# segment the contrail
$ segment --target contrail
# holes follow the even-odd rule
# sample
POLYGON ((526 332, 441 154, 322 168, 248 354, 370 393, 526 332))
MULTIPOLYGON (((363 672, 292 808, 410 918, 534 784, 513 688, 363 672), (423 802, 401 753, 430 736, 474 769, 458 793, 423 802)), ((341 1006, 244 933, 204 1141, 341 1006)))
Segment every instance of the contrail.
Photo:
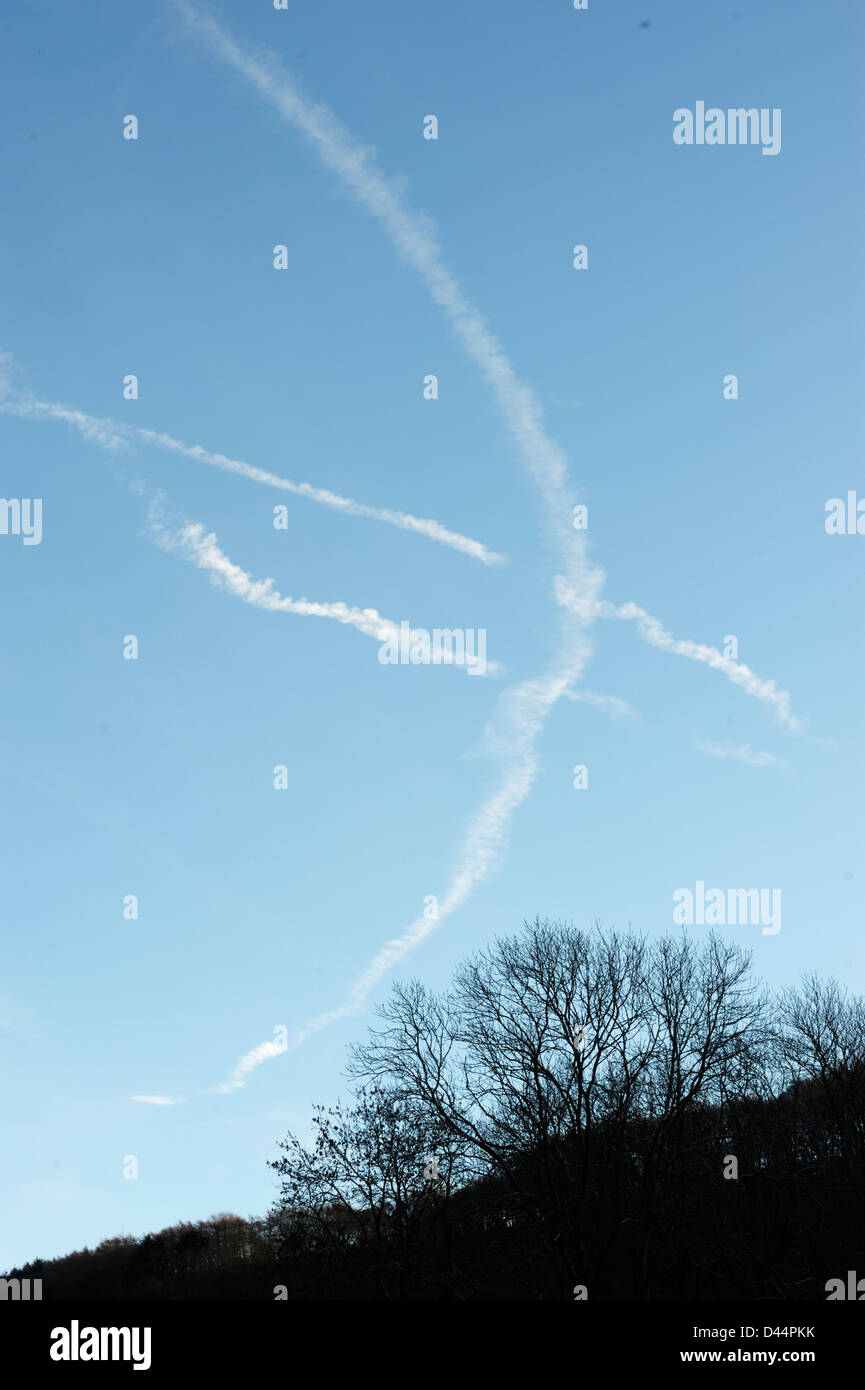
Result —
POLYGON ((371 506, 304 482, 297 483, 241 460, 235 460, 197 445, 188 445, 166 433, 90 416, 79 410, 54 402, 41 400, 30 394, 12 391, 3 375, 0 358, 0 411, 21 418, 54 420, 74 425, 86 439, 96 441, 111 452, 117 452, 134 440, 217 467, 271 487, 292 493, 346 514, 376 520, 420 535, 477 559, 489 566, 506 563, 506 557, 489 549, 480 542, 447 528, 436 520, 416 517, 396 510, 371 506))
POLYGON ((488 382, 546 504, 548 526, 566 560, 569 582, 593 587, 602 583, 602 572, 587 567, 582 533, 573 531, 566 456, 543 430, 543 407, 531 388, 522 382, 480 312, 469 302, 454 274, 445 266, 434 226, 427 215, 414 211, 407 203, 399 185, 386 177, 376 164, 375 152, 361 145, 326 105, 309 100, 272 52, 254 53, 242 46, 204 10, 184 0, 172 0, 192 31, 212 52, 253 84, 259 95, 305 136, 325 165, 334 172, 353 196, 380 224, 402 258, 420 274, 433 300, 442 308, 458 341, 488 382))
POLYGON ((310 1020, 285 1044, 267 1040, 241 1056, 227 1079, 211 1089, 226 1095, 245 1086, 251 1072, 266 1061, 299 1046, 330 1025, 361 1010, 374 986, 397 964, 406 958, 462 904, 480 883, 487 880, 499 866, 506 845, 513 814, 529 794, 537 772, 535 746, 550 709, 580 675, 589 654, 588 644, 576 637, 567 660, 558 671, 510 687, 500 696, 486 732, 488 751, 506 765, 496 790, 486 798, 468 825, 459 856, 444 897, 432 915, 420 914, 401 935, 381 948, 350 987, 342 1004, 310 1020))
POLYGON ((247 1076, 266 1060, 279 1055, 287 1050, 286 1043, 268 1040, 250 1050, 239 1059, 226 1081, 218 1084, 212 1088, 216 1093, 227 1094, 246 1085, 247 1076))
MULTIPOLYGON (((188 523, 172 531, 162 524, 152 512, 147 530, 154 542, 163 549, 176 552, 210 574, 212 581, 243 601, 264 610, 327 618, 353 627, 380 642, 389 641, 398 644, 407 635, 409 641, 420 634, 417 630, 401 631, 401 625, 381 615, 373 608, 360 609, 341 602, 319 602, 282 596, 274 587, 274 579, 253 580, 250 574, 231 561, 220 547, 216 536, 200 523, 188 523)), ((445 646, 440 653, 441 664, 463 665, 470 673, 477 658, 465 653, 465 660, 459 660, 453 648, 445 646)), ((494 674, 499 668, 496 663, 486 662, 483 674, 494 674)))
POLYGON ((509 769, 495 792, 484 801, 469 825, 462 851, 461 862, 434 917, 430 919, 420 916, 398 937, 386 943, 376 954, 351 986, 343 1003, 313 1019, 301 1028, 289 1044, 292 1048, 300 1046, 319 1031, 360 1010, 365 1004, 372 989, 387 973, 408 956, 452 913, 463 904, 477 885, 488 878, 499 864, 513 813, 526 798, 535 779, 536 765, 534 758, 528 757, 509 769))
POLYGON ((774 681, 761 679, 746 665, 723 655, 716 647, 686 639, 677 639, 663 627, 659 621, 631 601, 617 607, 605 600, 597 605, 597 615, 606 618, 634 621, 641 636, 652 646, 703 663, 725 675, 732 683, 743 688, 745 692, 770 706, 781 724, 791 732, 798 732, 804 728, 804 723, 792 714, 791 694, 787 691, 778 689, 774 681))
POLYGON ((383 945, 352 985, 342 1004, 308 1022, 295 1036, 289 1046, 298 1047, 315 1033, 362 1008, 374 986, 397 964, 406 958, 498 868, 506 845, 512 816, 529 794, 537 773, 535 745, 549 711, 579 673, 576 661, 571 668, 517 685, 502 694, 494 713, 492 739, 509 743, 512 748, 499 786, 482 804, 468 826, 456 867, 435 917, 418 916, 400 936, 383 945))
POLYGON ((266 1041, 241 1058, 228 1081, 215 1089, 226 1092, 242 1087, 253 1068, 283 1051, 296 1049, 316 1033, 362 1009, 375 985, 395 966, 410 954, 469 898, 474 889, 493 874, 501 862, 514 812, 529 794, 537 773, 535 746, 550 709, 580 674, 590 651, 577 638, 567 663, 544 677, 531 679, 509 688, 500 697, 487 730, 488 751, 501 758, 505 749, 506 765, 498 786, 483 802, 467 827, 460 854, 445 894, 432 916, 419 915, 401 935, 384 944, 353 983, 341 1005, 317 1016, 301 1027, 284 1048, 266 1041))
POLYGON ((413 531, 491 565, 503 564, 507 560, 504 555, 491 551, 480 542, 448 529, 433 519, 417 518, 410 514, 364 504, 307 483, 297 483, 242 461, 233 460, 220 453, 213 453, 197 445, 189 446, 169 435, 138 427, 134 433, 144 442, 241 475, 250 479, 309 499, 346 514, 377 520, 405 530, 413 531))
POLYGON ((4 369, 10 361, 10 354, 0 354, 0 411, 8 415, 29 419, 42 418, 65 422, 74 425, 88 440, 93 440, 114 453, 128 444, 128 430, 112 421, 97 419, 78 410, 58 403, 39 400, 30 393, 12 391, 4 369))
POLYGON ((526 799, 536 774, 535 745, 550 709, 580 676, 591 649, 583 633, 593 619, 593 607, 603 583, 603 571, 588 562, 583 534, 572 529, 573 504, 564 453, 547 435, 542 425, 543 408, 532 390, 520 380, 480 313, 468 301, 455 277, 444 264, 433 225, 427 217, 408 208, 400 189, 377 168, 373 152, 362 147, 326 106, 309 102, 272 54, 254 55, 240 46, 212 18, 183 0, 174 1, 194 32, 221 58, 252 82, 258 92, 307 137, 324 163, 340 178, 360 204, 377 219, 402 258, 419 273, 434 301, 442 308, 458 341, 486 379, 544 501, 549 535, 556 544, 566 573, 567 592, 580 596, 569 614, 564 614, 562 647, 546 676, 521 683, 504 692, 496 706, 489 741, 506 765, 499 786, 482 804, 467 830, 454 873, 434 920, 420 916, 401 935, 383 946, 351 987, 343 1004, 306 1024, 289 1044, 293 1048, 331 1023, 361 1008, 373 986, 398 962, 414 951, 499 863, 514 811, 526 799))
POLYGON ((326 166, 333 171, 352 195, 380 224, 403 260, 418 272, 433 299, 444 312, 458 341, 490 386, 545 505, 547 534, 555 542, 564 572, 555 579, 555 596, 564 610, 562 644, 546 676, 512 687, 501 695, 490 741, 506 765, 498 789, 484 801, 468 828, 457 867, 435 918, 418 917, 401 935, 383 946, 351 987, 343 1004, 306 1024, 289 1044, 296 1047, 316 1032, 360 1008, 377 981, 424 940, 498 865, 514 812, 528 794, 536 773, 535 746, 544 723, 555 702, 580 678, 591 649, 585 632, 602 612, 603 571, 588 560, 584 533, 572 529, 573 499, 564 452, 545 434, 542 406, 531 388, 521 381, 481 314, 468 300, 455 276, 444 263, 435 228, 428 217, 409 208, 400 186, 387 178, 377 166, 374 151, 361 145, 326 105, 309 100, 271 52, 253 53, 236 42, 207 12, 185 0, 172 0, 192 31, 218 57, 253 84, 259 95, 303 134, 326 166))

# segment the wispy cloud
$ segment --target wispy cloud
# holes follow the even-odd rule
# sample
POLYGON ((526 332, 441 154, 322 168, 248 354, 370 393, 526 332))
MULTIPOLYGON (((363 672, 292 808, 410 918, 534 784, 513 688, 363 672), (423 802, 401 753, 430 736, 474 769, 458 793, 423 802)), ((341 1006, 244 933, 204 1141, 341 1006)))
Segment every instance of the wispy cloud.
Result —
POLYGON ((9 379, 10 356, 0 355, 0 412, 25 419, 40 419, 66 423, 79 430, 84 437, 114 454, 136 442, 183 456, 309 500, 345 514, 374 520, 421 535, 491 566, 506 563, 506 557, 489 549, 481 542, 449 529, 436 520, 417 517, 394 509, 374 507, 305 482, 298 483, 253 465, 204 448, 200 445, 189 445, 166 433, 92 416, 72 407, 38 398, 31 393, 14 390, 9 379))
MULTIPOLYGON (((215 535, 200 523, 188 523, 172 530, 160 518, 161 507, 151 507, 146 533, 160 548, 175 552, 209 574, 213 582, 244 602, 267 611, 325 618, 350 626, 380 642, 388 641, 400 643, 401 625, 379 614, 376 609, 351 607, 343 602, 318 602, 303 598, 284 597, 275 589, 273 579, 253 580, 250 574, 232 561, 221 548, 215 535)), ((441 664, 461 665, 469 673, 472 669, 473 659, 467 652, 464 661, 458 660, 453 648, 444 648, 440 654, 441 664)), ((495 662, 487 662, 479 674, 495 674, 500 668, 495 662)), ((417 633, 411 628, 408 634, 409 642, 417 633)))
POLYGON ((622 698, 588 691, 576 690, 566 692, 567 698, 573 701, 589 704, 609 714, 614 720, 627 719, 637 720, 641 717, 634 708, 622 698))
POLYGON ((770 753, 755 751, 748 744, 736 745, 728 742, 719 744, 708 740, 693 739, 693 745, 695 749, 718 759, 735 761, 755 767, 770 767, 784 768, 788 766, 786 760, 770 753))
POLYGON ((156 1094, 152 1095, 148 1094, 139 1094, 131 1097, 132 1100, 139 1103, 157 1106, 172 1106, 180 1102, 175 1099, 156 1094))

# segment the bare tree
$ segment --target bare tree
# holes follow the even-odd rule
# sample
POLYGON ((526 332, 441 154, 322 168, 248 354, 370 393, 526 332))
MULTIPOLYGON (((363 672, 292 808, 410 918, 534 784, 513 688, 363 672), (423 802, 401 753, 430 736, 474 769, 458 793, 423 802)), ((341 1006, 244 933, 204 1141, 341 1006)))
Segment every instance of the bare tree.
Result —
POLYGON ((441 1276, 446 1277, 448 1234, 447 1207, 455 1183, 466 1179, 458 1144, 444 1132, 437 1118, 414 1099, 375 1085, 361 1090, 352 1106, 317 1107, 313 1118, 314 1142, 308 1147, 291 1135, 279 1145, 284 1155, 271 1164, 282 1177, 283 1228, 293 1228, 305 1248, 318 1245, 348 1271, 375 1271, 377 1296, 406 1296, 412 1278, 429 1278, 429 1261, 421 1261, 424 1271, 409 1269, 418 1263, 413 1252, 432 1251, 441 1276))
POLYGON ((860 1168, 865 1158, 865 998, 849 995, 835 979, 821 980, 815 973, 804 977, 799 988, 784 990, 780 1000, 776 1038, 779 1061, 797 1111, 800 1139, 808 1146, 812 1160, 837 1159, 860 1168))
POLYGON ((684 938, 647 945, 642 936, 605 931, 596 923, 591 933, 535 920, 516 938, 502 938, 459 968, 451 991, 437 996, 416 982, 398 987, 379 1013, 383 1023, 353 1055, 352 1072, 358 1078, 382 1080, 420 1101, 464 1149, 467 1159, 499 1176, 514 1208, 527 1216, 563 1265, 563 1276, 583 1281, 599 1272, 622 1227, 636 1218, 629 1195, 637 1178, 642 1194, 644 1296, 648 1293, 649 1250, 660 1190, 687 1147, 700 1141, 679 1122, 696 1108, 743 1092, 760 1066, 760 1050, 767 1035, 763 994, 749 980, 749 955, 710 936, 701 947, 684 938))

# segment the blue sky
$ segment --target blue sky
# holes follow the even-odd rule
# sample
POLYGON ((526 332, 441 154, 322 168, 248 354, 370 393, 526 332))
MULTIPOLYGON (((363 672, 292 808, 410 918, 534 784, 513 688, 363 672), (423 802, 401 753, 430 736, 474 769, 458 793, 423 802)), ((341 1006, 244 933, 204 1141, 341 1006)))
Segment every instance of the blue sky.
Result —
POLYGON ((552 582, 562 569, 550 518, 497 398, 422 279, 299 132, 166 5, 41 3, 6 13, 2 63, 3 288, 2 495, 43 499, 42 543, 0 534, 4 613, 3 977, 0 983, 5 1139, 0 1156, 0 1265, 226 1210, 261 1214, 276 1193, 267 1162, 287 1127, 306 1133, 311 1105, 345 1092, 345 1053, 396 975, 444 986, 459 958, 537 914, 661 933, 672 928, 672 893, 695 884, 781 889, 783 930, 725 926, 776 988, 813 969, 862 988, 862 537, 826 535, 825 501, 865 487, 861 463, 862 17, 855 3, 719 7, 682 0, 530 4, 273 6, 226 0, 210 11, 241 46, 274 51, 311 102, 324 102, 399 184, 399 198, 435 221, 443 261, 544 408, 543 437, 564 452, 609 604, 636 603, 676 637, 718 648, 735 633, 739 662, 790 695, 797 731, 719 670, 643 641, 634 622, 598 617, 580 637, 592 647, 573 689, 628 701, 633 717, 560 697, 537 735, 530 789, 496 839, 497 862, 459 907, 372 988, 362 1007, 257 1067, 228 1095, 213 1089, 279 1025, 291 1036, 341 1004, 378 951, 417 920, 430 893, 444 899, 473 819, 496 793, 504 764, 483 734, 501 695, 544 673, 564 639, 552 582), (251 606, 153 539, 147 505, 160 495, 167 526, 200 522, 235 565, 296 599, 348 604, 422 627, 482 628, 502 674, 475 679, 452 667, 380 665, 374 640, 348 625, 251 606), (137 441, 111 451, 32 403, 37 400, 152 431, 367 504, 435 520, 509 558, 494 567, 413 532, 340 512, 137 441), (672 112, 696 104, 782 109, 783 149, 675 146, 672 112), (694 742, 772 755, 763 765, 706 754, 694 742), (571 266, 576 243, 589 246, 589 270, 571 266), (124 635, 139 637, 139 660, 123 660, 124 635), (121 138, 127 113, 140 120, 138 141, 121 138), (139 920, 123 919, 125 895, 139 897, 139 920), (123 400, 126 374, 138 375, 139 399, 123 400), (439 140, 422 138, 427 113, 439 118, 439 140), (726 374, 738 375, 739 399, 722 398, 726 374), (273 269, 274 245, 288 246, 288 270, 273 269), (588 766, 588 789, 572 787, 574 765, 588 766), (426 374, 438 376, 438 400, 423 399, 426 374), (138 1180, 123 1179, 124 1156, 137 1156, 138 1180), (275 765, 288 767, 288 789, 273 788, 275 765), (273 529, 276 504, 288 506, 287 529, 273 529))

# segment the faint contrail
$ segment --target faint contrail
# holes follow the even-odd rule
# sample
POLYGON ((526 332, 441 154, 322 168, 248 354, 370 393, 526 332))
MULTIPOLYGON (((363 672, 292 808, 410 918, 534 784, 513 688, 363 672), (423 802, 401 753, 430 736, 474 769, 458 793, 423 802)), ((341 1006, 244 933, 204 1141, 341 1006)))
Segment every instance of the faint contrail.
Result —
MULTIPOLYGON (((160 548, 179 553, 198 567, 208 572, 214 582, 245 602, 268 611, 327 618, 351 626, 380 642, 390 641, 397 644, 406 639, 410 642, 420 632, 411 628, 401 631, 401 625, 379 614, 376 609, 351 607, 342 602, 319 602, 282 596, 274 587, 274 579, 255 580, 228 557, 219 546, 216 536, 200 523, 188 523, 174 530, 167 528, 152 511, 147 532, 160 548)), ((440 653, 440 664, 462 665, 470 673, 477 658, 466 653, 463 661, 458 660, 454 648, 445 646, 440 653)), ((494 674, 499 668, 496 663, 486 662, 482 674, 494 674)))
POLYGON ((567 696, 570 700, 591 705, 610 714, 611 718, 615 721, 622 719, 631 719, 636 720, 640 718, 636 710, 625 700, 619 697, 587 691, 567 691, 567 696))
POLYGON ((251 464, 206 449, 199 445, 188 445, 166 433, 95 417, 59 403, 41 400, 29 393, 13 391, 4 377, 0 366, 0 411, 21 418, 57 420, 71 424, 87 438, 95 441, 114 453, 134 440, 208 464, 272 487, 298 495, 345 514, 372 519, 419 534, 490 565, 503 564, 507 557, 490 550, 480 542, 444 527, 441 523, 391 509, 374 507, 304 482, 297 483, 251 464))
POLYGON ((753 767, 773 767, 784 768, 788 766, 785 760, 767 752, 759 752, 752 749, 747 744, 738 746, 730 743, 717 744, 709 740, 693 739, 693 748, 717 759, 737 761, 753 767))
POLYGON ((32 393, 14 391, 10 386, 5 369, 10 360, 10 354, 0 354, 0 410, 5 414, 27 419, 40 418, 62 421, 74 425, 86 439, 94 440, 111 451, 119 450, 128 444, 128 432, 124 427, 109 420, 100 420, 71 407, 38 399, 32 393))

